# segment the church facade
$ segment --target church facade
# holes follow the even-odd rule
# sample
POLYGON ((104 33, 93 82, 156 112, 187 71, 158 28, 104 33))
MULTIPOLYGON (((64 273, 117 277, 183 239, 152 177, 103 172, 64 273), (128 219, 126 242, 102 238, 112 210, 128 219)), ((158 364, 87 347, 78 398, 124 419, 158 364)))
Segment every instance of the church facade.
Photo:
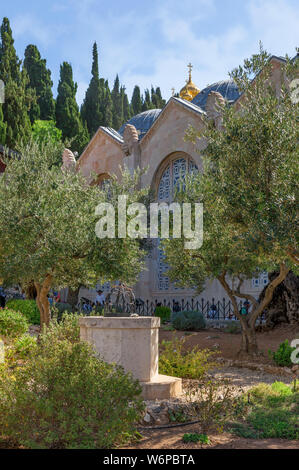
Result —
MULTIPOLYGON (((220 117, 217 110, 217 100, 224 100, 236 107, 242 98, 235 83, 231 80, 217 82, 200 91, 194 84, 191 77, 191 67, 190 65, 189 78, 179 97, 171 97, 163 109, 153 109, 134 116, 118 130, 104 127, 100 127, 83 152, 78 162, 80 170, 90 183, 94 183, 94 174, 98 175, 96 183, 100 184, 114 174, 120 178, 120 167, 126 167, 131 171, 137 168, 149 168, 142 178, 142 187, 150 187, 153 191, 157 202, 171 202, 176 183, 180 176, 195 170, 202 171, 201 151, 206 147, 203 139, 197 139, 197 146, 184 140, 186 130, 190 125, 198 131, 204 128, 204 118, 213 119, 218 127, 220 117)), ((147 269, 140 273, 139 279, 134 289, 136 296, 142 299, 157 300, 158 302, 197 298, 208 300, 222 301, 227 295, 217 280, 207 280, 204 291, 198 296, 194 290, 176 288, 164 274, 167 268, 157 242, 147 260, 147 269)), ((268 282, 268 276, 265 272, 260 278, 245 281, 244 289, 257 298, 262 289, 268 282)), ((273 83, 279 94, 280 86, 280 68, 285 59, 272 56, 273 83)))

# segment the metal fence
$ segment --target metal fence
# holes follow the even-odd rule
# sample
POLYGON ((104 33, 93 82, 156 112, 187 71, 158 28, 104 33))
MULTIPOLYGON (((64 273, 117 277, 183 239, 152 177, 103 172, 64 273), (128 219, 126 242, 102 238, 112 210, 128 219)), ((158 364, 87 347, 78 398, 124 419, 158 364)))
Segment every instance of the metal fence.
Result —
MULTIPOLYGON (((169 307, 172 312, 193 311, 200 311, 207 319, 222 320, 235 320, 237 319, 234 314, 233 307, 231 301, 224 298, 220 301, 213 298, 210 301, 203 298, 199 299, 189 298, 188 299, 172 300, 166 299, 162 300, 160 299, 150 300, 136 299, 135 306, 135 312, 141 316, 154 316, 156 307, 161 306, 169 307)), ((123 313, 130 313, 132 306, 124 303, 120 306, 123 313)), ((244 302, 240 301, 238 305, 239 312, 244 305, 244 302)))

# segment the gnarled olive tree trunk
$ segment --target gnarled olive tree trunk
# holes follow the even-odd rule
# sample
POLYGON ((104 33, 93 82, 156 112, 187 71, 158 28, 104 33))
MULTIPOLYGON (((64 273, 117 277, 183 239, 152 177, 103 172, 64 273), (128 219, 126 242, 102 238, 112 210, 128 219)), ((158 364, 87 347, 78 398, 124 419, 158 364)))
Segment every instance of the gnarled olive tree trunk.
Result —
POLYGON ((49 327, 51 317, 49 300, 48 299, 48 295, 51 285, 52 281, 52 277, 49 273, 45 279, 42 283, 35 282, 35 286, 37 293, 36 302, 40 312, 40 321, 41 329, 44 325, 49 327))
POLYGON ((226 291, 232 303, 235 315, 238 319, 240 321, 242 338, 240 352, 239 350, 239 355, 247 355, 254 356, 258 354, 258 347, 255 327, 257 319, 264 311, 271 301, 275 290, 285 279, 289 271, 285 263, 281 263, 279 272, 275 278, 266 286, 264 297, 260 303, 254 297, 248 294, 239 292, 244 281, 240 279, 237 291, 230 287, 225 278, 227 272, 224 272, 217 278, 226 291), (252 306, 251 312, 246 315, 242 315, 239 311, 238 307, 237 298, 243 298, 251 302, 252 306))
POLYGON ((31 300, 35 300, 37 295, 37 292, 34 281, 33 281, 28 284, 24 286, 24 288, 26 299, 31 300))
MULTIPOLYGON (((291 270, 284 280, 276 289, 272 299, 265 310, 266 320, 266 326, 272 328, 281 323, 297 324, 299 321, 299 276, 296 276, 291 270)), ((259 302, 261 302, 265 296, 266 286, 259 296, 259 302)), ((268 275, 271 282, 278 274, 277 272, 273 272, 268 275)))

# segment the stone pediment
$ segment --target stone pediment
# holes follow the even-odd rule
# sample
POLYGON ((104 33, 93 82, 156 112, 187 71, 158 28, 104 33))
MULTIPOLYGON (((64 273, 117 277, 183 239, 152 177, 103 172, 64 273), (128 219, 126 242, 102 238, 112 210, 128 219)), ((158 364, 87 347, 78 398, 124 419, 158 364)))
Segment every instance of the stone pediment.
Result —
POLYGON ((155 132, 157 132, 159 128, 165 121, 172 118, 172 114, 174 110, 181 110, 184 115, 186 115, 186 112, 193 116, 193 117, 198 118, 199 122, 202 121, 202 117, 206 115, 205 111, 196 105, 183 99, 175 97, 171 97, 162 111, 155 121, 151 127, 141 140, 139 144, 143 147, 155 132))

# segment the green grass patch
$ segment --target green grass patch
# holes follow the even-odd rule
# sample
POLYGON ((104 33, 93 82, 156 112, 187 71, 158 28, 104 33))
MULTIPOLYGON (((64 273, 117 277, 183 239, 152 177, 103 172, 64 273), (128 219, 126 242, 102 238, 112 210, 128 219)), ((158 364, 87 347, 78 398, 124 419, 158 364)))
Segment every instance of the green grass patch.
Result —
POLYGON ((232 426, 232 431, 239 436, 247 438, 275 438, 299 440, 299 386, 294 387, 294 384, 289 386, 281 382, 276 382, 271 385, 265 384, 260 384, 252 389, 242 397, 244 407, 239 408, 239 416, 243 418, 242 422, 236 421, 232 426))

